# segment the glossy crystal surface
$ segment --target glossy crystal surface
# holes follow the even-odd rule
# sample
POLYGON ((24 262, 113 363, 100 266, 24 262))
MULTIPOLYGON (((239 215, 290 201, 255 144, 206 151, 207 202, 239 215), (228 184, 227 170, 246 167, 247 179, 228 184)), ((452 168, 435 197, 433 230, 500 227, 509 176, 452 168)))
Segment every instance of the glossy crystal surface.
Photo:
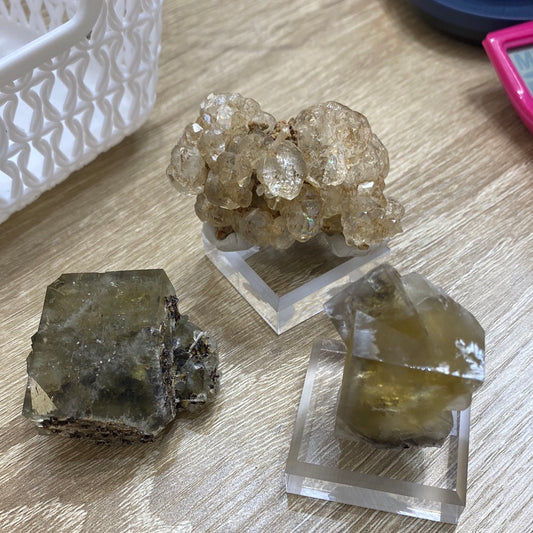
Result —
POLYGON ((41 429, 74 437, 90 437, 103 442, 114 440, 150 440, 157 436, 176 415, 177 410, 208 401, 218 389, 218 358, 215 345, 204 332, 179 313, 174 288, 163 270, 145 270, 98 273, 64 274, 48 287, 38 332, 32 337, 32 351, 27 359, 28 379, 23 413, 41 429))
POLYGON ((484 331, 472 315, 451 298, 420 275, 413 272, 403 277, 389 265, 382 264, 332 298, 324 307, 336 326, 348 348, 337 412, 337 432, 342 438, 361 438, 375 445, 404 447, 411 446, 440 445, 452 428, 452 410, 463 410, 469 407, 473 391, 480 385, 484 377, 484 331))
POLYGON ((222 93, 208 95, 200 107, 200 113, 196 121, 188 125, 172 151, 167 173, 172 184, 181 192, 197 195, 195 209, 199 218, 213 227, 219 240, 236 233, 250 246, 268 246, 284 250, 296 242, 306 242, 323 232, 329 235, 343 235, 347 246, 366 249, 401 231, 402 205, 384 196, 385 180, 389 170, 388 153, 370 127, 365 116, 337 102, 326 102, 309 107, 288 121, 279 121, 264 111, 256 101, 236 93, 222 93))

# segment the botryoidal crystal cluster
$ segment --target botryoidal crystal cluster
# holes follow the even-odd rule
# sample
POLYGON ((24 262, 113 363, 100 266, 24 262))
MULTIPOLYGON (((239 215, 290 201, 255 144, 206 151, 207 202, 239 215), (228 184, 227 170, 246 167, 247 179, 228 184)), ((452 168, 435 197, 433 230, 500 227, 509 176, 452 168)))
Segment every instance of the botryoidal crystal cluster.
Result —
POLYGON ((98 273, 64 274, 47 288, 39 329, 32 339, 32 351, 27 359, 28 377, 23 413, 44 432, 77 438, 90 438, 102 443, 118 442, 151 441, 173 420, 179 410, 199 407, 210 401, 219 389, 218 356, 215 343, 206 332, 197 327, 179 312, 174 288, 163 269, 98 273))
POLYGON ((328 235, 342 234, 348 246, 364 250, 401 231, 400 221, 404 208, 393 199, 387 199, 383 192, 389 168, 388 153, 363 115, 337 102, 326 102, 305 109, 289 121, 279 121, 264 111, 256 101, 236 93, 209 94, 201 104, 198 119, 187 126, 172 153, 167 175, 179 192, 197 195, 195 209, 199 218, 214 228, 218 240, 235 233, 251 245, 271 246, 277 249, 286 249, 296 241, 305 242, 322 232, 328 235))
POLYGON ((339 437, 352 440, 362 439, 375 445, 388 447, 439 446, 450 432, 453 424, 452 411, 467 409, 470 405, 473 391, 479 387, 484 378, 485 333, 473 315, 418 273, 412 273, 402 276, 387 263, 377 267, 329 300, 324 307, 348 347, 337 409, 336 432, 339 437))

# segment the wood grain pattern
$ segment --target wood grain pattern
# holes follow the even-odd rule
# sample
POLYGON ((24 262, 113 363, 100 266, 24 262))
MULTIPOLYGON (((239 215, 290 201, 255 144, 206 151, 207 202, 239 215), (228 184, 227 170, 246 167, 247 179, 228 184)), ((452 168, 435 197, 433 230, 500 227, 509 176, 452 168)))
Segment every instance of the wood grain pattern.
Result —
POLYGON ((0 368, 0 530, 72 532, 117 531, 153 532, 340 531, 387 533, 520 533, 532 531, 531 393, 532 325, 532 216, 533 138, 517 117, 481 48, 458 42, 429 28, 402 0, 272 0, 268 2, 167 0, 164 5, 164 28, 157 104, 143 128, 0 225, 0 311, 2 364, 0 368), (405 232, 392 240, 390 262, 402 272, 419 270, 475 314, 487 332, 487 379, 473 401, 467 507, 457 527, 285 494, 283 473, 312 339, 336 335, 324 315, 319 315, 278 337, 262 322, 203 255, 192 199, 175 194, 164 175, 171 149, 184 125, 195 118, 201 98, 213 90, 233 90, 254 98, 277 117, 289 117, 308 104, 334 99, 364 113, 390 153, 389 193, 406 205, 405 232), (107 447, 37 435, 34 428, 20 416, 25 382, 25 360, 39 319, 46 286, 64 272, 146 268, 165 268, 181 299, 181 309, 219 340, 223 374, 221 396, 209 411, 178 419, 157 443, 123 448, 107 447))

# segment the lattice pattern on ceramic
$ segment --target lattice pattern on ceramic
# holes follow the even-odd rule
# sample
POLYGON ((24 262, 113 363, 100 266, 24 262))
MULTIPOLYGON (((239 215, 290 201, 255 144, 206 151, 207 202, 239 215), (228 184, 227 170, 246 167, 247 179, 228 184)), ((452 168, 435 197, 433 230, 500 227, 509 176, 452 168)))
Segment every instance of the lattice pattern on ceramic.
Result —
MULTIPOLYGON (((157 62, 160 48, 162 0, 99 0, 100 10, 89 34, 80 35, 77 43, 12 80, 1 79, 2 57, 0 57, 0 222, 54 185, 138 128, 147 117, 155 101, 157 77, 157 62)), ((71 22, 76 12, 77 2, 67 1, 36 0, 16 1, 0 0, 0 21, 36 38, 71 22)))

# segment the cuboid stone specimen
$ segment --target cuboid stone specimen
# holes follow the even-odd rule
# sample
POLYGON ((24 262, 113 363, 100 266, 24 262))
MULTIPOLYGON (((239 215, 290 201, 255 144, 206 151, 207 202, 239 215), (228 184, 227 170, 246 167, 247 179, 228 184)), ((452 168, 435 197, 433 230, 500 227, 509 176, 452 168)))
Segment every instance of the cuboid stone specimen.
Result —
POLYGON ((401 231, 400 221, 404 208, 394 200, 386 198, 383 192, 389 168, 388 153, 363 115, 337 102, 326 102, 307 108, 288 121, 279 121, 264 111, 256 101, 236 93, 210 94, 201 104, 200 114, 194 123, 188 125, 172 151, 167 173, 171 182, 180 192, 197 195, 195 210, 200 219, 215 228, 218 238, 222 239, 235 232, 251 245, 268 246, 284 250, 296 241, 305 242, 322 232, 331 235, 343 234, 347 245, 364 250, 401 231))
POLYGON ((376 445, 396 447, 439 445, 448 435, 452 426, 452 410, 464 410, 470 405, 472 393, 484 380, 484 331, 472 315, 443 292, 416 272, 402 277, 389 265, 383 264, 352 284, 325 304, 325 309, 346 344, 347 352, 337 410, 336 431, 339 437, 351 439, 361 438, 376 445))
POLYGON ((218 357, 215 343, 200 329, 179 312, 174 288, 163 270, 140 270, 99 273, 65 274, 48 287, 38 332, 32 337, 32 351, 27 359, 28 377, 23 414, 43 430, 72 437, 89 437, 101 442, 120 441, 150 441, 159 435, 180 409, 208 402, 218 390, 218 357))

